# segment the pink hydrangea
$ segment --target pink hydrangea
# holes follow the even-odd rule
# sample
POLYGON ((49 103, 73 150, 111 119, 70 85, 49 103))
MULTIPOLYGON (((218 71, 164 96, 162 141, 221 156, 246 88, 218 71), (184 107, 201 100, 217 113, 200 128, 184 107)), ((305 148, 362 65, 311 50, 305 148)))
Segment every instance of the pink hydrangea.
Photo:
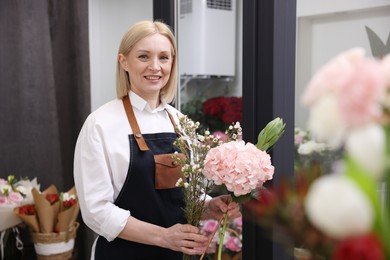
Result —
POLYGON ((205 159, 203 173, 207 179, 211 180, 217 185, 225 185, 230 192, 233 192, 236 197, 247 194, 256 188, 261 186, 266 181, 272 179, 274 171, 274 167, 271 163, 271 159, 270 155, 263 151, 259 150, 256 146, 251 143, 246 143, 243 141, 232 141, 213 148, 209 151, 205 159))

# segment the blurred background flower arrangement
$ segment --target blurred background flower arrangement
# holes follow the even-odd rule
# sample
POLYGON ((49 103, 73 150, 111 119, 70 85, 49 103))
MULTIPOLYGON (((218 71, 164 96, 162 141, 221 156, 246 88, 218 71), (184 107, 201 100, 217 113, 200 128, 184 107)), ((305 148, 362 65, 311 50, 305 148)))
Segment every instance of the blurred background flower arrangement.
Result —
POLYGON ((58 192, 56 187, 52 185, 42 192, 36 178, 30 180, 26 178, 17 179, 14 175, 9 175, 6 179, 0 178, 0 246, 1 259, 23 259, 24 255, 25 242, 32 242, 37 259, 68 259, 71 257, 74 245, 74 240, 79 225, 76 221, 79 213, 79 206, 75 188, 73 186, 68 192, 58 192))
MULTIPOLYGON (((242 259, 242 217, 239 217, 231 221, 230 221, 226 229, 223 247, 224 254, 222 259, 227 260, 238 260, 242 259)), ((217 230, 215 234, 214 233, 215 229, 219 228, 218 220, 211 219, 209 220, 202 220, 200 224, 201 229, 201 233, 206 235, 210 237, 214 234, 211 242, 207 250, 207 252, 204 258, 206 260, 211 260, 216 259, 217 255, 217 251, 219 243, 219 231, 217 230)))
POLYGON ((185 114, 195 122, 199 122, 199 132, 203 132, 204 130, 208 130, 212 133, 216 132, 223 133, 232 123, 237 122, 242 123, 242 97, 229 96, 222 96, 212 97, 207 99, 203 94, 193 99, 182 105, 182 110, 183 114, 185 114))
POLYGON ((0 178, 0 245, 1 259, 18 259, 16 257, 20 255, 23 248, 18 227, 22 223, 22 219, 17 216, 14 212, 14 208, 27 204, 32 203, 33 199, 31 191, 34 188, 39 190, 40 186, 35 177, 32 181, 27 178, 17 178, 13 175, 8 175, 6 179, 0 178))
POLYGON ((331 172, 333 163, 334 162, 342 158, 342 149, 338 149, 327 144, 323 142, 320 142, 314 139, 309 130, 305 130, 298 127, 294 128, 294 145, 295 149, 294 160, 294 168, 295 172, 308 168, 313 164, 317 164, 322 172, 331 172))
MULTIPOLYGON (((332 154, 329 167, 324 167, 310 156, 310 163, 296 164, 295 178, 282 181, 281 185, 272 189, 260 189, 258 199, 246 203, 245 208, 253 219, 265 228, 269 228, 276 223, 282 234, 286 234, 294 240, 295 259, 324 259, 345 260, 360 259, 375 260, 390 259, 390 193, 389 189, 390 173, 390 54, 380 58, 368 57, 362 48, 353 48, 338 55, 322 67, 311 79, 302 97, 302 104, 309 109, 308 135, 297 130, 295 137, 302 140, 296 140, 296 153, 300 156, 306 153, 311 156, 325 152, 332 154), (302 143, 312 147, 304 152, 302 143)), ((281 237, 273 238, 283 242, 288 242, 281 237)))

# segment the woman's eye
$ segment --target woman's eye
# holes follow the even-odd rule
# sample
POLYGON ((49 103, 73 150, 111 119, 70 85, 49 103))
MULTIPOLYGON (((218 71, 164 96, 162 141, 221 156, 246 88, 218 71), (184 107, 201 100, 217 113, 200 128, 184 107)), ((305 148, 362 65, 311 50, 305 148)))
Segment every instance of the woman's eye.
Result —
POLYGON ((142 60, 147 60, 148 56, 147 58, 147 55, 139 55, 138 58, 142 60))
POLYGON ((168 56, 161 56, 160 59, 163 60, 168 60, 171 58, 168 56))

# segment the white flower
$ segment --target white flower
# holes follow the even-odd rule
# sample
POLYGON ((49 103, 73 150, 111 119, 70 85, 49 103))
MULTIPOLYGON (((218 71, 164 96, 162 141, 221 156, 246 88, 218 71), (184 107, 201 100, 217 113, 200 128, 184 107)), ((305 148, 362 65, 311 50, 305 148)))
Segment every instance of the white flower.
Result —
POLYGON ((310 188, 305 201, 305 210, 310 221, 318 228, 326 234, 334 238, 341 239, 356 235, 364 234, 370 230, 373 222, 373 210, 369 201, 359 188, 353 182, 343 175, 335 174, 330 174, 321 177, 314 181, 310 188))
POLYGON ((175 185, 177 187, 181 187, 183 184, 183 179, 180 177, 177 181, 175 185))
POLYGON ((373 123, 359 128, 355 129, 348 134, 346 141, 346 150, 352 157, 356 162, 371 174, 377 179, 379 179, 383 176, 384 168, 385 170, 386 156, 385 158, 386 153, 385 148, 386 140, 384 129, 379 125, 373 123))
POLYGON ((301 144, 298 149, 298 153, 302 155, 308 155, 314 152, 320 152, 318 153, 325 151, 327 147, 325 143, 318 143, 313 140, 311 140, 301 144))
POLYGON ((318 141, 328 143, 332 147, 340 147, 342 143, 346 130, 346 125, 341 115, 337 101, 336 96, 328 94, 322 97, 314 104, 311 109, 308 123, 308 127, 314 138, 318 141))

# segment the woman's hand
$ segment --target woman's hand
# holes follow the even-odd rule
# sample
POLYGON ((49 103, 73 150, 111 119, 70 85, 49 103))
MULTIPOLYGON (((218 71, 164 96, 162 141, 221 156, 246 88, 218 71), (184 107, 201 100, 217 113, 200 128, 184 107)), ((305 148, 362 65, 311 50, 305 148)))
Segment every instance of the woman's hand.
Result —
POLYGON ((164 230, 161 238, 162 240, 162 247, 168 248, 175 251, 180 251, 187 255, 191 255, 202 254, 206 245, 207 245, 208 239, 206 236, 200 234, 199 228, 193 226, 188 224, 182 225, 184 224, 177 224, 164 230))
POLYGON ((219 220, 222 216, 224 213, 228 212, 228 217, 229 219, 233 219, 241 216, 240 207, 238 203, 232 201, 231 196, 229 195, 221 195, 210 200, 206 201, 204 214, 202 215, 202 219, 215 219, 219 220))

